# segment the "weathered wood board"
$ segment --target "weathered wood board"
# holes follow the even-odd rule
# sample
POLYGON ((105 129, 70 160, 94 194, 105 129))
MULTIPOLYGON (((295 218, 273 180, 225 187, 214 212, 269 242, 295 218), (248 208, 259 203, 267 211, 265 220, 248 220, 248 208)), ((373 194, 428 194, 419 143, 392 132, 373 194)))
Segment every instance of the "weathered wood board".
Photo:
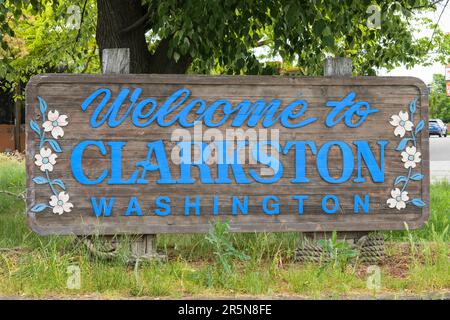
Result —
POLYGON ((404 77, 328 77, 306 78, 242 76, 128 75, 49 75, 35 76, 28 84, 26 94, 27 211, 30 227, 40 234, 148 234, 206 232, 214 219, 229 220, 232 232, 272 231, 358 231, 404 229, 406 222, 411 229, 423 226, 429 215, 429 169, 428 100, 426 87, 419 79, 404 77), (203 146, 203 161, 180 163, 180 150, 192 150, 188 138, 203 146), (220 149, 213 146, 230 146, 229 153, 238 150, 239 157, 221 160, 220 149), (250 135, 234 145, 230 140, 238 133, 250 135))

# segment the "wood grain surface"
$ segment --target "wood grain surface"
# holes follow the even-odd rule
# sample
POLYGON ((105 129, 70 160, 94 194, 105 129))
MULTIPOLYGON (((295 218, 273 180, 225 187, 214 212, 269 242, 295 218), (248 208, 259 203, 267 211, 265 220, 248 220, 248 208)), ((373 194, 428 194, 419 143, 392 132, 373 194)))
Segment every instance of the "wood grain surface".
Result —
MULTIPOLYGON (((27 196, 28 217, 31 228, 40 234, 142 234, 206 232, 214 219, 229 220, 232 232, 283 231, 319 232, 324 231, 363 231, 404 229, 406 222, 411 229, 421 227, 428 218, 429 184, 428 100, 426 87, 419 79, 406 77, 313 77, 309 78, 256 76, 122 75, 65 75, 47 74, 33 77, 26 89, 26 124, 32 119, 40 123, 38 95, 48 103, 48 110, 56 110, 68 116, 68 126, 64 127, 64 136, 57 140, 62 149, 51 175, 64 181, 74 207, 71 212, 61 215, 53 214, 50 209, 35 213, 30 210, 36 203, 48 203, 51 192, 48 185, 36 185, 31 179, 42 174, 34 162, 34 157, 39 151, 39 140, 28 125, 26 131, 27 196), (103 182, 97 185, 82 185, 73 177, 70 161, 73 148, 83 140, 127 141, 123 151, 123 176, 128 178, 135 169, 135 163, 147 159, 147 143, 158 140, 164 140, 166 152, 169 157, 174 144, 170 139, 174 129, 183 129, 178 123, 168 127, 160 127, 155 123, 143 128, 135 127, 129 118, 116 128, 105 126, 92 129, 88 122, 94 108, 82 111, 81 104, 93 91, 103 87, 110 88, 113 97, 123 88, 142 88, 141 99, 154 97, 160 106, 176 89, 187 88, 192 92, 189 99, 202 98, 209 104, 219 99, 227 99, 234 105, 245 99, 250 101, 280 99, 283 106, 299 98, 308 101, 307 116, 318 117, 317 121, 305 127, 294 129, 285 128, 278 123, 267 129, 279 129, 281 146, 287 141, 312 140, 319 146, 328 141, 341 140, 351 145, 354 140, 367 140, 378 158, 377 140, 389 140, 385 153, 385 183, 373 183, 363 165, 363 174, 367 178, 365 183, 346 182, 341 184, 329 184, 318 175, 314 156, 307 152, 306 171, 310 182, 299 184, 290 183, 295 174, 295 150, 280 158, 284 166, 283 177, 275 184, 252 183, 248 184, 200 184, 198 169, 192 169, 192 177, 197 181, 193 184, 155 184, 160 175, 147 172, 148 185, 109 185, 103 182), (422 199, 427 205, 422 208, 410 205, 404 210, 390 209, 387 204, 395 177, 405 174, 406 170, 396 147, 401 139, 393 134, 394 128, 389 122, 392 115, 408 110, 409 102, 418 98, 416 117, 424 120, 426 126, 418 138, 417 145, 423 159, 414 170, 424 175, 423 181, 409 183, 408 190, 410 197, 422 199), (349 128, 341 122, 330 129, 323 124, 330 108, 324 105, 329 100, 342 100, 351 90, 357 94, 356 100, 367 101, 380 112, 370 115, 359 128, 349 128), (90 197, 115 197, 115 204, 111 217, 95 217, 91 207, 90 197), (249 210, 247 215, 231 215, 231 196, 249 196, 249 210), (279 197, 280 214, 272 216, 262 213, 261 200, 268 195, 279 197), (323 213, 320 200, 328 193, 340 198, 340 210, 334 214, 323 213), (184 196, 201 196, 201 213, 198 217, 193 212, 188 216, 184 215, 184 196), (155 197, 166 196, 171 198, 171 215, 163 217, 155 215, 155 197), (355 194, 363 196, 370 194, 370 213, 353 213, 353 198, 355 194), (140 216, 124 216, 130 197, 137 197, 144 214, 140 216), (291 198, 295 195, 308 195, 303 214, 297 214, 297 201, 291 198), (219 197, 219 216, 212 215, 213 196, 219 197)), ((109 168, 109 156, 103 156, 93 147, 84 152, 83 166, 87 176, 94 177, 104 168, 109 168)), ((329 154, 330 174, 338 177, 342 171, 340 151, 332 149, 329 154)), ((170 169, 173 177, 179 177, 180 167, 171 162, 170 169)), ((232 118, 216 129, 223 130, 231 127, 232 118)), ((264 167, 259 164, 247 164, 244 169, 264 167)), ((222 118, 223 114, 219 109, 214 116, 215 121, 222 118)), ((259 123, 254 129, 263 129, 259 123)))

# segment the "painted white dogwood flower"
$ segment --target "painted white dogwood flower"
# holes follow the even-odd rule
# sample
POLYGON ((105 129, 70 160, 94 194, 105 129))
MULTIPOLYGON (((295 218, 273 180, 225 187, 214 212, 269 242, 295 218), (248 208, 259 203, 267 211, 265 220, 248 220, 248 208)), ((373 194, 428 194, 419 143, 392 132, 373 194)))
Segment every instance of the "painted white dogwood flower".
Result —
POLYGON ((412 147, 406 147, 405 151, 401 152, 402 160, 405 164, 404 165, 407 169, 411 167, 414 168, 416 167, 416 163, 419 163, 421 160, 421 153, 417 151, 415 146, 410 146, 412 147))
POLYGON ((390 208, 396 208, 399 210, 406 208, 406 203, 409 199, 408 192, 406 191, 401 192, 401 190, 397 188, 393 190, 392 189, 391 194, 392 198, 388 199, 387 203, 390 208))
POLYGON ((53 213, 61 215, 65 212, 70 212, 73 207, 73 204, 69 202, 69 197, 68 193, 64 192, 59 192, 58 196, 52 195, 50 198, 49 204, 53 207, 53 213))
POLYGON ((48 120, 43 123, 44 130, 45 132, 49 132, 51 131, 52 136, 56 139, 63 136, 64 135, 64 131, 61 127, 68 125, 67 119, 67 115, 59 115, 59 113, 56 109, 55 111, 49 111, 48 114, 48 120))
POLYGON ((45 147, 40 149, 40 154, 35 155, 35 160, 36 158, 35 164, 40 167, 40 170, 44 172, 45 170, 52 171, 53 169, 53 165, 55 165, 57 156, 56 154, 52 153, 51 149, 45 147))
POLYGON ((409 116, 407 112, 400 111, 398 115, 395 115, 391 116, 390 124, 396 127, 394 131, 394 135, 397 136, 402 137, 405 135, 406 131, 412 131, 412 128, 414 124, 409 120, 409 116))

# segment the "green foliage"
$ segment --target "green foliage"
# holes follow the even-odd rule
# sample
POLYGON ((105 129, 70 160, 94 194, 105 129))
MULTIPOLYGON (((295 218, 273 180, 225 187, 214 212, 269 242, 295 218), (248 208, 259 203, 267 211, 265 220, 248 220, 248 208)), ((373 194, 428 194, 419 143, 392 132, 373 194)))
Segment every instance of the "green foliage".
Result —
POLYGON ((203 0, 179 2, 175 0, 165 1, 146 0, 151 12, 155 12, 151 18, 153 35, 158 35, 159 39, 170 38, 168 54, 176 60, 181 56, 188 55, 193 58, 192 72, 238 74, 254 74, 267 72, 266 66, 255 55, 253 49, 263 44, 268 47, 272 57, 280 55, 284 62, 291 63, 300 68, 305 75, 321 75, 323 62, 325 56, 341 56, 354 58, 355 73, 363 75, 374 74, 376 69, 382 67, 391 69, 401 64, 409 66, 426 61, 426 54, 435 46, 426 38, 415 39, 412 34, 415 28, 409 23, 412 19, 423 22, 418 28, 433 27, 431 20, 418 18, 417 13, 435 9, 435 1, 413 0, 396 1, 396 6, 390 1, 379 1, 381 20, 380 28, 368 26, 367 21, 372 17, 368 11, 371 1, 291 1, 287 0, 251 1, 217 1, 203 0))
POLYGON ((217 260, 217 262, 224 272, 228 275, 233 272, 233 266, 232 264, 233 260, 242 261, 248 260, 250 258, 243 252, 238 250, 234 247, 230 237, 229 228, 229 222, 224 222, 216 221, 211 227, 208 233, 205 238, 213 248, 213 252, 217 260))
MULTIPOLYGON (((2 33, 2 48, 0 48, 0 78, 5 79, 6 89, 14 89, 18 82, 26 83, 32 75, 48 72, 92 73, 99 70, 99 62, 95 39, 96 17, 96 6, 94 0, 88 0, 84 6, 85 0, 71 1, 62 0, 58 1, 23 1, 5 1, 0 4, 0 22, 2 33), (85 13, 79 30, 68 23, 74 13, 68 8, 73 5, 78 5, 80 9, 84 8, 85 13)), ((81 11, 78 17, 81 19, 81 11)))
POLYGON ((445 77, 440 74, 434 74, 433 77, 433 81, 431 87, 431 93, 429 98, 430 110, 430 118, 438 118, 446 123, 450 123, 450 97, 446 97, 446 84, 445 77))
MULTIPOLYGON (((420 17, 420 13, 436 10, 436 0, 420 0, 378 1, 381 23, 379 27, 368 26, 367 22, 373 17, 374 12, 369 10, 373 1, 347 0, 343 1, 243 0, 212 1, 208 0, 183 1, 171 0, 142 0, 149 13, 146 29, 146 36, 150 53, 155 53, 164 39, 168 41, 165 54, 175 61, 188 57, 191 62, 188 72, 212 74, 278 74, 281 67, 267 61, 281 56, 283 66, 295 67, 302 75, 321 75, 325 56, 340 56, 353 58, 356 75, 374 75, 377 68, 391 69, 403 63, 408 67, 421 63, 431 63, 428 53, 432 51, 438 53, 433 59, 448 59, 449 37, 437 29, 432 42, 427 38, 413 38, 414 28, 410 21, 422 22, 416 28, 434 27, 432 21, 420 17), (265 57, 257 56, 254 49, 263 46, 268 52, 265 57)), ((31 75, 44 72, 55 71, 91 73, 99 70, 98 52, 95 41, 96 17, 96 0, 52 0, 9 0, 0 2, 0 26, 2 34, 0 57, 0 78, 6 78, 12 86, 20 80, 25 83, 31 75), (85 9, 80 31, 67 28, 68 9, 71 4, 85 9)))
POLYGON ((337 234, 334 230, 330 239, 322 239, 318 241, 318 245, 322 247, 324 251, 323 264, 324 267, 332 266, 334 268, 338 268, 344 270, 352 259, 358 257, 358 250, 354 249, 345 241, 338 241, 337 234))

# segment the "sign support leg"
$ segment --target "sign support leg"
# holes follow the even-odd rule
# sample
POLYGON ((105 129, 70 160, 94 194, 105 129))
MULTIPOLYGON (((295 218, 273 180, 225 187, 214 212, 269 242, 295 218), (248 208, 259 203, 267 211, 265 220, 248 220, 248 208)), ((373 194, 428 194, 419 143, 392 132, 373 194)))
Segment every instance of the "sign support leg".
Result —
POLYGON ((146 235, 141 235, 136 238, 131 244, 131 251, 132 255, 135 259, 148 260, 162 260, 166 259, 165 255, 159 254, 156 247, 156 242, 157 234, 148 234, 146 235))
MULTIPOLYGON (((103 236, 102 239, 109 244, 112 249, 110 252, 103 252, 96 248, 94 243, 88 239, 84 241, 92 254, 101 258, 106 258, 108 259, 114 256, 115 250, 127 241, 129 244, 130 253, 129 262, 134 263, 138 260, 162 260, 166 258, 165 256, 157 253, 156 246, 156 234, 147 234, 143 235, 138 235, 130 241, 123 236, 103 236)), ((102 72, 105 74, 126 74, 130 72, 130 48, 112 48, 102 50, 102 72)))
MULTIPOLYGON (((381 235, 369 235, 369 232, 337 232, 337 239, 346 241, 352 247, 358 249, 361 261, 368 263, 376 263, 383 259, 384 255, 384 237, 381 235)), ((300 246, 296 250, 296 260, 300 262, 318 262, 323 261, 323 248, 316 243, 322 239, 331 239, 332 232, 309 232, 301 234, 300 246)), ((352 58, 334 57, 336 58, 326 58, 324 62, 324 76, 333 76, 352 77, 352 58)))
MULTIPOLYGON (((337 240, 347 242, 350 248, 355 249, 358 253, 358 261, 368 264, 376 264, 384 259, 384 236, 381 234, 370 234, 367 232, 337 232, 337 240)), ((323 247, 318 245, 318 240, 329 239, 332 237, 332 233, 328 232, 313 232, 301 234, 300 246, 296 248, 295 257, 296 261, 301 262, 314 262, 316 263, 328 261, 329 257, 325 252, 323 247)))

